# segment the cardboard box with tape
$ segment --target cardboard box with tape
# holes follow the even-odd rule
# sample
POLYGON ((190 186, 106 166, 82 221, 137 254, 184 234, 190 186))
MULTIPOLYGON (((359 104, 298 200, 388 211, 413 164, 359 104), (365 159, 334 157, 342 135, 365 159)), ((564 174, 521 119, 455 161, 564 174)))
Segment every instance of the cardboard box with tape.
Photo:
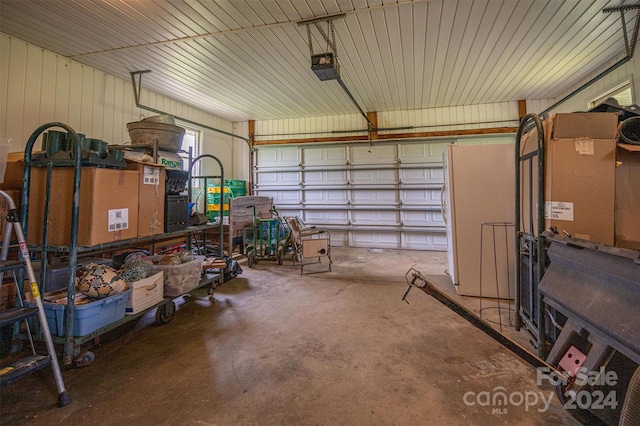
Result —
MULTIPOLYGON (((138 237, 138 206, 139 172, 131 170, 121 170, 91 167, 82 167, 79 206, 79 221, 77 241, 79 246, 91 246, 138 237)), ((52 184, 52 194, 49 204, 48 235, 48 246, 67 246, 70 242, 72 200, 73 196, 73 168, 57 167, 53 169, 52 184)), ((31 244, 38 245, 42 244, 43 234, 46 168, 32 167, 27 240, 31 244)))
MULTIPOLYGON (((545 230, 554 227, 562 234, 567 233, 574 237, 614 246, 615 241, 614 226, 615 168, 616 137, 618 122, 617 113, 558 113, 544 121, 545 143, 545 230)), ((521 143, 521 152, 526 153, 535 150, 537 143, 537 132, 534 130, 523 136, 521 143)), ((524 184, 523 210, 524 222, 528 224, 528 194, 524 184)), ((522 177, 529 176, 528 165, 523 165, 522 177)), ((532 200, 538 200, 534 181, 532 200)), ((537 163, 533 163, 533 177, 537 176, 537 163)))

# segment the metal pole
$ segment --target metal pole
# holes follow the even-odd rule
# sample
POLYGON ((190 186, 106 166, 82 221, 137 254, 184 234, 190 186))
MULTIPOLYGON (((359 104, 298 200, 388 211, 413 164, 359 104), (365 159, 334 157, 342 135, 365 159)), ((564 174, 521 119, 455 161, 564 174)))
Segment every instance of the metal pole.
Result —
MULTIPOLYGON (((138 71, 130 72, 133 88, 136 107, 158 114, 168 114, 168 113, 140 104, 141 78, 141 74, 150 73, 150 70, 145 70, 143 71, 138 71), (135 76, 139 74, 139 84, 136 86, 135 76)), ((238 135, 219 129, 194 121, 178 116, 174 116, 177 120, 200 127, 223 134, 243 140, 251 147, 249 139, 242 136, 238 135)))

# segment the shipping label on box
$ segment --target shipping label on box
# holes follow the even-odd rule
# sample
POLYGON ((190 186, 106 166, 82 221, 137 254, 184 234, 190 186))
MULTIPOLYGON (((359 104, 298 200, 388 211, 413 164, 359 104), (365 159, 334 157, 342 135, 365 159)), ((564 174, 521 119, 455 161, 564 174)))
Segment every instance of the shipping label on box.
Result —
POLYGON ((164 233, 164 212, 166 176, 166 172, 165 167, 153 164, 140 163, 133 161, 128 161, 127 168, 130 170, 136 170, 140 172, 139 185, 138 222, 138 237, 144 237, 164 233))
POLYGON ((160 170, 158 167, 154 167, 145 165, 143 171, 143 184, 148 185, 160 185, 160 170))
POLYGON ((550 219, 568 221, 574 221, 573 206, 573 202, 568 202, 546 201, 545 204, 545 219, 550 219))
POLYGON ((122 209, 113 209, 108 211, 108 232, 113 232, 128 229, 129 225, 129 219, 128 208, 124 208, 122 209))

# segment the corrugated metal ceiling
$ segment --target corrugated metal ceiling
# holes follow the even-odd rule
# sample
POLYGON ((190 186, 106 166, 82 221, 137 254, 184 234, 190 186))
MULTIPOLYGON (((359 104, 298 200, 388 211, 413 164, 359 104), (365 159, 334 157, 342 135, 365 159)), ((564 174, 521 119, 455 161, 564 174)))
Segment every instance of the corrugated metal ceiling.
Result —
MULTIPOLYGON (((345 17, 334 20, 338 56, 343 80, 364 111, 390 111, 556 97, 610 61, 624 56, 624 42, 619 13, 602 14, 603 7, 621 5, 620 0, 517 0, 440 0, 436 1, 386 0, 156 0, 0 0, 0 31, 129 81, 131 71, 152 70, 143 77, 143 86, 234 121, 320 116, 354 113, 354 107, 335 81, 320 82, 311 70, 306 29, 297 22, 344 12, 345 17)), ((311 29, 317 54, 326 45, 316 29, 311 29)), ((635 12, 627 12, 626 18, 632 28, 635 12)))

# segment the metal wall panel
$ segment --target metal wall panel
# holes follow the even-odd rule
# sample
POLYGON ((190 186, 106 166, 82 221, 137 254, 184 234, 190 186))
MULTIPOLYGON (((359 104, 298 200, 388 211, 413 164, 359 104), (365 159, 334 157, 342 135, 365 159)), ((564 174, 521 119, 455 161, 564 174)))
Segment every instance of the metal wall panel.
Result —
MULTIPOLYGON (((0 137, 12 138, 11 152, 22 151, 30 134, 39 126, 47 122, 58 121, 70 125, 77 132, 115 144, 128 143, 129 139, 126 123, 139 120, 142 115, 154 115, 135 106, 131 81, 119 79, 80 63, 52 53, 33 45, 0 33, 0 137)), ((232 123, 208 113, 158 94, 142 89, 141 95, 143 104, 222 130, 232 131, 232 123)), ((226 176, 233 176, 233 163, 231 159, 231 137, 204 129, 201 135, 203 153, 211 153, 219 157, 224 164, 226 176)), ((211 166, 212 172, 218 172, 217 166, 211 166)), ((208 172, 209 165, 204 165, 203 171, 208 172)))
MULTIPOLYGON (((555 98, 626 52, 618 14, 601 14, 604 7, 621 3, 613 0, 568 1, 550 0, 441 0, 437 1, 385 0, 329 1, 307 0, 282 0, 98 1, 94 0, 3 1, 0 10, 0 27, 3 32, 127 81, 131 69, 153 69, 146 79, 148 88, 186 104, 196 105, 234 122, 255 118, 282 120, 257 133, 313 132, 314 126, 303 119, 288 121, 288 117, 319 117, 354 113, 352 104, 337 84, 321 83, 310 69, 306 29, 299 21, 341 13, 345 16, 334 20, 336 41, 344 82, 365 111, 395 111, 396 121, 408 126, 456 124, 460 129, 474 122, 500 120, 498 111, 474 112, 472 106, 512 102, 522 99, 555 98), (421 125, 412 111, 443 106, 452 107, 433 111, 421 125)), ((353 120, 327 119, 322 126, 326 132, 366 128, 363 118, 353 114, 353 120)), ((310 31, 317 52, 326 45, 318 31, 310 31)), ((635 19, 635 11, 627 12, 627 23, 635 19)))

